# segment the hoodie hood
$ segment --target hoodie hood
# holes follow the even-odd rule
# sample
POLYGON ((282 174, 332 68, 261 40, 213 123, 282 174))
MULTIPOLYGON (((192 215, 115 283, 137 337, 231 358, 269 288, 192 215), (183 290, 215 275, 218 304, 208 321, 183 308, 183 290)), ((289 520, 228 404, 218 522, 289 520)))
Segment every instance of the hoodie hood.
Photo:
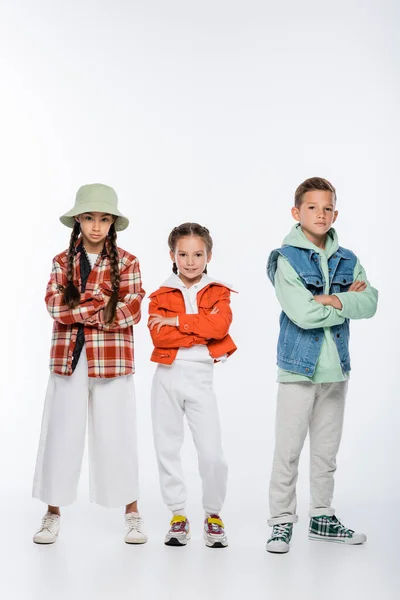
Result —
POLYGON ((325 249, 319 248, 308 239, 304 233, 299 222, 292 227, 292 228, 288 235, 283 239, 283 245, 288 245, 304 249, 312 250, 320 254, 324 252, 329 259, 339 248, 338 236, 334 228, 330 228, 327 234, 325 249))

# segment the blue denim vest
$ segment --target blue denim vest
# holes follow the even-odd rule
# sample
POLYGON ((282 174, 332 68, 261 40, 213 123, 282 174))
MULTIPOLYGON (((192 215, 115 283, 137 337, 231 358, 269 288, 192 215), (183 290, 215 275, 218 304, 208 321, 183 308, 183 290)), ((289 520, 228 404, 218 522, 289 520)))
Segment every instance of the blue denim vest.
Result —
MULTIPOLYGON (((314 374, 323 341, 324 333, 324 328, 302 329, 290 320, 283 311, 280 317, 280 331, 277 352, 277 363, 279 367, 290 372, 300 374, 311 378, 314 374)), ((267 274, 273 284, 277 267, 277 262, 280 255, 286 258, 297 273, 306 288, 314 295, 323 294, 325 287, 325 279, 320 264, 320 255, 312 249, 305 249, 292 246, 284 246, 270 253, 267 266, 267 274)), ((340 247, 328 260, 329 278, 329 293, 346 292, 353 282, 354 269, 358 258, 349 250, 340 247)), ((341 366, 344 372, 350 371, 349 339, 349 321, 347 318, 343 324, 330 327, 338 350, 341 366)))

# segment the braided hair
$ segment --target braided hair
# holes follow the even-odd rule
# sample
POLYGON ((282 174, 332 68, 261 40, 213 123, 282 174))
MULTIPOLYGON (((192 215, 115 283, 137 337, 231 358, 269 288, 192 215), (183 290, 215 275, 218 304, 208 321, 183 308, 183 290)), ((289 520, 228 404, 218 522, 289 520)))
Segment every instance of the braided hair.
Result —
MULTIPOLYGON (((178 243, 179 238, 193 235, 200 237, 204 241, 207 250, 207 254, 211 253, 213 245, 213 242, 209 230, 205 227, 202 226, 197 223, 186 222, 173 229, 169 235, 168 240, 168 244, 171 252, 175 252, 177 241, 178 243)), ((176 275, 178 272, 177 265, 173 262, 172 270, 176 275)), ((207 265, 202 273, 207 274, 207 265)))
POLYGON ((104 310, 104 319, 106 324, 109 324, 113 322, 116 316, 116 312, 119 295, 120 280, 119 261, 119 255, 116 243, 117 236, 114 223, 110 227, 106 240, 108 252, 110 259, 110 273, 112 288, 113 289, 112 294, 108 303, 104 310))
POLYGON ((73 282, 73 268, 75 252, 75 246, 80 233, 80 223, 76 220, 71 234, 67 257, 67 284, 63 290, 63 295, 64 303, 71 309, 75 308, 79 305, 80 299, 80 293, 79 291, 73 282))

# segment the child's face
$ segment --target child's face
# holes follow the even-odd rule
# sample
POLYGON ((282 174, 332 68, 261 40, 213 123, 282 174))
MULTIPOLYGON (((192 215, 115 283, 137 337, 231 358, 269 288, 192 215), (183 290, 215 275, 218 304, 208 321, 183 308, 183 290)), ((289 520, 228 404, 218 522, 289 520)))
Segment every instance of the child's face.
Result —
POLYGON ((113 216, 108 214, 97 212, 91 212, 89 213, 84 213, 75 218, 80 224, 83 241, 87 250, 92 250, 95 252, 99 252, 103 247, 105 239, 114 220, 113 216))
POLYGON ((318 190, 312 190, 304 194, 300 208, 292 207, 292 216, 299 221, 304 232, 317 239, 324 237, 338 216, 338 211, 336 211, 332 193, 330 191, 318 190))
POLYGON ((180 277, 186 283, 191 285, 200 281, 203 272, 206 265, 211 259, 211 253, 207 254, 207 249, 204 240, 198 236, 192 235, 179 238, 176 245, 175 252, 170 252, 171 260, 176 263, 180 277))

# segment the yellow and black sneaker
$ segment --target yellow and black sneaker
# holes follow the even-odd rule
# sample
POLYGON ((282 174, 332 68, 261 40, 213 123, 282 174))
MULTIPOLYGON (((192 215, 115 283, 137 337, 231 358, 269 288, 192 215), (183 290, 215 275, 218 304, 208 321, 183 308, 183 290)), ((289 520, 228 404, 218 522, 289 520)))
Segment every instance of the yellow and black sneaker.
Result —
POLYGON ((170 528, 165 538, 165 545, 172 546, 185 546, 190 539, 190 529, 189 520, 185 516, 181 515, 177 515, 172 518, 170 524, 170 528))
POLYGON ((216 514, 212 514, 207 517, 204 522, 204 537, 205 543, 207 547, 216 548, 224 548, 228 546, 228 542, 226 534, 224 529, 224 525, 220 517, 216 514))

